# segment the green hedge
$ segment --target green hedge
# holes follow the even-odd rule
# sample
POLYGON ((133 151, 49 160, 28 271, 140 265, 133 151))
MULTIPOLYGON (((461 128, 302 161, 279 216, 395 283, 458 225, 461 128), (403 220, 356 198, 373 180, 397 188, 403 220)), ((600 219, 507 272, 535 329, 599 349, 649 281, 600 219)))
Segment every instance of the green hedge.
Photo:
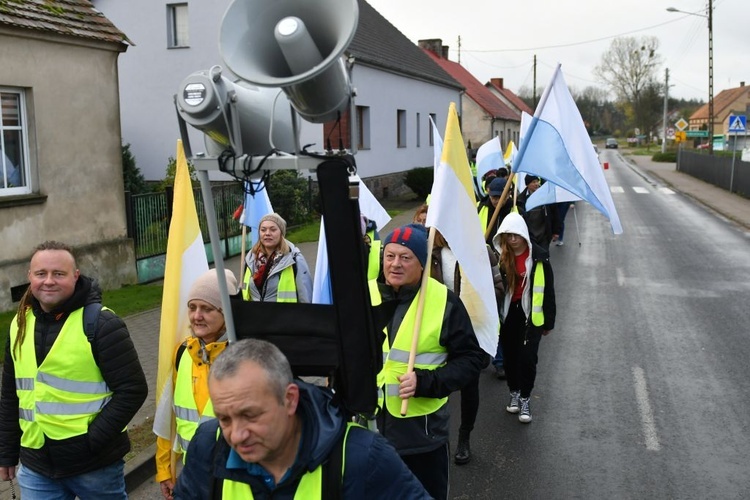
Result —
POLYGON ((418 167, 407 172, 404 182, 416 195, 418 199, 425 200, 430 193, 433 184, 434 176, 433 167, 418 167))
POLYGON ((673 151, 668 151, 664 153, 659 152, 655 153, 652 157, 652 161, 659 162, 677 162, 677 153, 673 151))

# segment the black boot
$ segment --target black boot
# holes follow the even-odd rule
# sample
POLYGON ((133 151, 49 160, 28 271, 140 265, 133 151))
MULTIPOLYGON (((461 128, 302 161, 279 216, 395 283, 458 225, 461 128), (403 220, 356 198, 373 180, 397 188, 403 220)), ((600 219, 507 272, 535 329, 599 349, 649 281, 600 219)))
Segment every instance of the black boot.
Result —
POLYGON ((459 438, 456 452, 454 456, 454 460, 456 465, 464 465, 470 462, 471 458, 470 443, 470 432, 468 431, 459 430, 459 438))

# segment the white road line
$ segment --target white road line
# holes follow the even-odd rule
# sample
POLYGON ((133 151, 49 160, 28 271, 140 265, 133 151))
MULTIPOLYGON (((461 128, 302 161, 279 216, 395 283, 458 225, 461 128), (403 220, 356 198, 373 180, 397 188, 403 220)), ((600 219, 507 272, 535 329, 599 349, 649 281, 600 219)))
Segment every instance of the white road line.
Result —
POLYGON ((624 188, 623 188, 619 186, 611 186, 610 189, 611 193, 624 193, 624 188))
POLYGON ((623 269, 617 266, 616 271, 616 277, 618 285, 619 286, 624 286, 625 282, 625 277, 623 269))
POLYGON ((672 190, 668 188, 664 187, 660 187, 659 190, 661 193, 671 195, 676 193, 672 190))
POLYGON ((633 189, 636 193, 643 194, 645 194, 649 193, 648 189, 643 187, 638 186, 634 186, 633 189))
POLYGON ((660 447, 652 409, 650 404, 648 390, 644 372, 642 368, 635 365, 632 369, 637 403, 641 418, 646 447, 649 451, 659 451, 660 447))

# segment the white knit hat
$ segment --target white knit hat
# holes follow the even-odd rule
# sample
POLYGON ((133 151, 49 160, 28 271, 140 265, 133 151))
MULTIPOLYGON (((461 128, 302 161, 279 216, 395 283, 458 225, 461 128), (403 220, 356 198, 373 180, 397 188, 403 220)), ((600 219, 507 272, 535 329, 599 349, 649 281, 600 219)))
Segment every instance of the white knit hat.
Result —
POLYGON ((265 215, 261 218, 258 224, 258 228, 265 221, 270 221, 274 223, 278 226, 283 237, 286 236, 286 232, 287 224, 285 220, 277 213, 273 213, 265 215))
MULTIPOLYGON (((202 300, 210 304, 217 309, 222 310, 222 305, 217 272, 215 268, 208 271, 197 278, 191 287, 188 296, 188 303, 192 300, 197 299, 202 300)), ((232 271, 225 269, 225 273, 226 283, 229 295, 234 295, 237 291, 237 280, 232 271)))

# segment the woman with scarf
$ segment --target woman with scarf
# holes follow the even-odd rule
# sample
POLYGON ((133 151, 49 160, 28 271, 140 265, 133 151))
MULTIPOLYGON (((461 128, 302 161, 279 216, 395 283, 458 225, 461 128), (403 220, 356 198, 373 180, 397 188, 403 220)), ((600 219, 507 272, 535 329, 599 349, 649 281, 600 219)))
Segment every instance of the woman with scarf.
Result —
POLYGON ((259 238, 246 257, 246 268, 242 291, 243 299, 248 301, 302 303, 310 303, 312 296, 312 280, 307 263, 299 249, 286 239, 286 222, 280 215, 273 213, 261 218, 259 224, 259 238))
MULTIPOLYGON (((192 437, 200 423, 214 417, 208 390, 208 375, 212 363, 227 345, 226 327, 221 304, 218 275, 215 269, 211 269, 196 279, 188 294, 188 316, 191 335, 178 345, 174 356, 173 379, 173 405, 176 435, 173 443, 163 437, 157 437, 156 468, 156 481, 160 483, 162 495, 166 500, 171 500, 176 478, 172 471, 170 451, 174 451, 178 456, 184 454, 192 437)), ((225 280, 229 294, 235 294, 237 290, 237 281, 235 276, 230 270, 225 270, 225 280)))

